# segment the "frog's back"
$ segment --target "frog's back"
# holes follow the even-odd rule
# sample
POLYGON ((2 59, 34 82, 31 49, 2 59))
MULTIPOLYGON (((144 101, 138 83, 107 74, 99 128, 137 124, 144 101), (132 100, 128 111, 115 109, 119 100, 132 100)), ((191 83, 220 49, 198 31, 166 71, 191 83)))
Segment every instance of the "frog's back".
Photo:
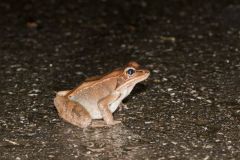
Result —
POLYGON ((111 72, 113 73, 103 76, 99 77, 95 77, 87 79, 87 80, 77 87, 72 90, 67 94, 68 98, 78 102, 83 105, 96 105, 99 100, 105 97, 110 94, 116 88, 117 84, 117 72, 111 72))
MULTIPOLYGON (((78 96, 84 96, 85 94, 89 96, 90 96, 89 94, 93 92, 96 92, 97 95, 97 91, 109 90, 113 90, 116 88, 117 82, 117 81, 119 74, 118 70, 114 71, 116 72, 112 72, 103 76, 97 76, 88 78, 82 83, 78 86, 70 91, 66 96, 70 98, 73 97, 78 96)), ((101 94, 100 92, 99 94, 101 94)))

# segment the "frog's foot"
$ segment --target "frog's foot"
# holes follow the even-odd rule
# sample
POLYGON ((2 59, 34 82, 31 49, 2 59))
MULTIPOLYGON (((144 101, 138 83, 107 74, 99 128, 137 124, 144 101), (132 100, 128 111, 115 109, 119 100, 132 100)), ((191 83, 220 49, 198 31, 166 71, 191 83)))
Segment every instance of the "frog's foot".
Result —
POLYGON ((119 124, 122 122, 118 120, 114 121, 110 124, 106 124, 106 122, 102 120, 96 120, 91 122, 93 123, 89 126, 93 128, 94 128, 109 127, 113 125, 119 124))
POLYGON ((121 102, 119 106, 119 111, 123 111, 125 109, 129 109, 126 104, 125 104, 121 102))
POLYGON ((89 114, 85 109, 84 107, 77 103, 69 100, 66 98, 62 96, 57 95, 54 100, 54 104, 57 109, 59 116, 62 118, 66 121, 70 123, 79 127, 84 128, 90 125, 90 124, 92 120, 89 114))
POLYGON ((110 124, 108 125, 114 125, 122 123, 120 120, 115 120, 110 124))

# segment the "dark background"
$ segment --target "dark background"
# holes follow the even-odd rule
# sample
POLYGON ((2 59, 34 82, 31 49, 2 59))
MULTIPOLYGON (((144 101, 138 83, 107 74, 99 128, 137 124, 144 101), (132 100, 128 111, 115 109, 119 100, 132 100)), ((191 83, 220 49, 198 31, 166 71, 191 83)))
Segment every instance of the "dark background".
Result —
POLYGON ((238 1, 222 0, 209 1, 171 0, 166 1, 154 0, 149 1, 139 0, 117 1, 104 0, 92 1, 82 0, 60 0, 30 1, 0 0, 0 7, 0 118, 0 159, 115 159, 168 159, 217 160, 240 159, 240 31, 240 5, 238 1), (125 102, 129 108, 116 113, 114 117, 122 119, 123 124, 108 128, 88 128, 84 130, 63 122, 58 116, 52 101, 56 91, 73 88, 87 77, 101 74, 126 64, 130 60, 135 60, 151 71, 151 77, 143 84, 139 84, 125 102))

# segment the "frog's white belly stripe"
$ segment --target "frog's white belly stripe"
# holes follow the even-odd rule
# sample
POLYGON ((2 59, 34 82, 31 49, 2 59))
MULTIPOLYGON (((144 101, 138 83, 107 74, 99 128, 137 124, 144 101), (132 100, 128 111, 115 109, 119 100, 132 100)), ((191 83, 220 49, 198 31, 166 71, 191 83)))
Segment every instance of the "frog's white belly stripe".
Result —
MULTIPOLYGON (((97 105, 98 104, 86 107, 86 109, 90 114, 92 119, 101 119, 103 118, 101 113, 97 105)), ((113 113, 118 107, 122 100, 121 101, 120 96, 118 99, 111 104, 109 106, 110 111, 113 113)))
POLYGON ((103 118, 101 113, 99 109, 98 110, 98 106, 95 107, 97 108, 92 109, 88 107, 87 110, 91 109, 93 111, 87 111, 89 112, 92 119, 102 119, 103 118))
POLYGON ((98 107, 98 106, 97 102, 92 102, 86 99, 85 101, 85 99, 81 99, 81 102, 80 102, 83 106, 88 112, 90 115, 92 119, 101 119, 103 118, 101 113, 98 107))
MULTIPOLYGON (((83 106, 88 106, 84 108, 89 112, 92 119, 101 119, 103 118, 101 113, 97 105, 97 103, 89 103, 89 100, 86 100, 82 99, 81 102, 83 106)), ((121 92, 121 96, 116 100, 113 103, 109 104, 109 108, 112 113, 115 112, 118 107, 124 98, 128 96, 132 90, 134 86, 132 86, 127 89, 122 90, 124 91, 119 91, 121 92)))

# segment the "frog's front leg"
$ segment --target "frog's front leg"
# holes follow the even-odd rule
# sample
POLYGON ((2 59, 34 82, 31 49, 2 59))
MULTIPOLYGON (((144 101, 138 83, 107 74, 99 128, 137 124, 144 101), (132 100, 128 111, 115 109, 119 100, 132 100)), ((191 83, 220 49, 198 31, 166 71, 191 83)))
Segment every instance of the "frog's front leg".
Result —
POLYGON ((59 116, 63 118, 66 121, 74 125, 78 126, 82 128, 89 126, 92 120, 89 113, 87 112, 85 108, 78 103, 70 100, 66 97, 65 96, 61 96, 61 94, 57 94, 57 95, 54 100, 54 104, 57 109, 59 116))
POLYGON ((115 101, 120 97, 120 93, 118 92, 115 93, 110 95, 102 99, 98 102, 98 106, 101 113, 105 122, 108 124, 106 125, 114 125, 122 122, 120 121, 114 121, 112 113, 109 108, 109 105, 115 101))
POLYGON ((125 105, 122 101, 119 105, 119 111, 122 111, 126 109, 129 109, 126 103, 125 105))

